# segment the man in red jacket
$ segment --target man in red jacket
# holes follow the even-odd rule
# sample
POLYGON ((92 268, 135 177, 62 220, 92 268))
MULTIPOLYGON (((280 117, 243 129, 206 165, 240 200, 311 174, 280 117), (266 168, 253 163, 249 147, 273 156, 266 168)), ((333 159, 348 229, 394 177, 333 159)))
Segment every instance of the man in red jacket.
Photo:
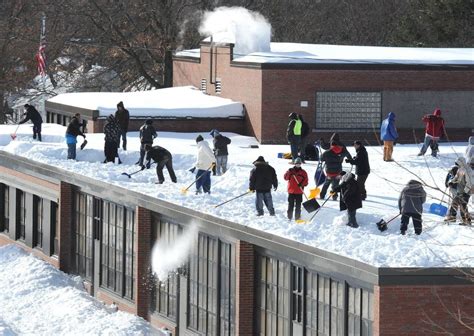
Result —
POLYGON ((308 185, 308 177, 306 171, 301 168, 302 159, 298 157, 294 161, 295 166, 291 168, 284 174, 284 178, 288 183, 288 207, 287 216, 290 221, 293 217, 293 209, 294 211, 296 220, 300 219, 301 215, 301 207, 304 190, 303 191, 304 187, 308 185))
POLYGON ((444 136, 445 131, 445 127, 444 120, 441 116, 441 110, 437 108, 434 111, 432 115, 427 115, 423 116, 422 121, 426 124, 424 144, 423 145, 418 156, 423 156, 427 150, 428 146, 430 146, 432 152, 431 155, 436 158, 438 150, 438 142, 440 138, 444 136))

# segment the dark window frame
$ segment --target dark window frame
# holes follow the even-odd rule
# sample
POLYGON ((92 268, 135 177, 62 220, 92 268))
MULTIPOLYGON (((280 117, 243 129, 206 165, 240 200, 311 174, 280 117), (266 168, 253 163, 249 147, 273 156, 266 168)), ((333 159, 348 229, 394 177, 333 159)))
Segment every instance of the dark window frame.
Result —
POLYGON ((9 232, 10 214, 10 188, 7 184, 0 183, 0 232, 7 233, 9 232))
POLYGON ((26 220, 26 192, 20 189, 16 189, 16 219, 17 235, 16 239, 17 239, 24 242, 26 237, 26 228, 25 224, 26 220))
POLYGON ((36 248, 42 249, 43 245, 43 238, 44 216, 44 200, 40 197, 36 195, 33 195, 33 217, 34 239, 33 246, 36 248))
POLYGON ((59 252, 59 239, 58 235, 59 231, 59 207, 57 202, 51 201, 50 204, 50 209, 51 209, 50 213, 51 233, 51 237, 52 249, 51 254, 57 256, 59 252))
POLYGON ((74 235, 75 239, 74 262, 74 272, 89 281, 92 281, 93 273, 94 272, 93 265, 94 246, 93 237, 93 231, 91 219, 92 215, 92 196, 81 192, 76 192, 74 195, 74 235))

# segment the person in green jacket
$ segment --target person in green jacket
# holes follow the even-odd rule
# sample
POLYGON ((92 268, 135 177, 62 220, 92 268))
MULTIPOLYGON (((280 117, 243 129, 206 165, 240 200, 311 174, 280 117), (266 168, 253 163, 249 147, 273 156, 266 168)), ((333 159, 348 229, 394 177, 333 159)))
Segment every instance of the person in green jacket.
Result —
POLYGON ((299 149, 301 144, 302 122, 298 117, 296 113, 293 112, 289 114, 289 122, 287 130, 287 139, 291 149, 292 160, 293 164, 295 160, 299 155, 299 149))

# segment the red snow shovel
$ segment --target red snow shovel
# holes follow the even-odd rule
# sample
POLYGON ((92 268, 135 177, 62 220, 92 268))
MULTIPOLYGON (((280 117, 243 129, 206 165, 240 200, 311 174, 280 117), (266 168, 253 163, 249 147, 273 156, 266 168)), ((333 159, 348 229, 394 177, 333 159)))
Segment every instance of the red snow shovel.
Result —
POLYGON ((15 140, 17 136, 16 134, 20 125, 21 124, 18 124, 14 132, 15 133, 10 134, 10 135, 13 141, 14 140, 15 140))
POLYGON ((392 222, 394 220, 402 214, 400 213, 398 214, 390 219, 391 220, 386 221, 382 219, 378 222, 376 224, 378 229, 382 232, 386 231, 388 228, 388 223, 392 222))

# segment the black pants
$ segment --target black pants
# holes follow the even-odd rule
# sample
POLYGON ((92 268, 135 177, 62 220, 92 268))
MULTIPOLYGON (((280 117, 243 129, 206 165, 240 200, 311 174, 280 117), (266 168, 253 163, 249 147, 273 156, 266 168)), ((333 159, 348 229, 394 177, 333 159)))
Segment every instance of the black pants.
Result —
POLYGON ((163 168, 166 166, 167 169, 169 174, 172 181, 176 183, 177 181, 175 173, 173 169, 172 160, 172 158, 166 155, 163 159, 158 162, 157 163, 156 171, 158 178, 158 182, 162 183, 164 181, 163 168))
POLYGON ((368 175, 357 175, 357 177, 356 181, 361 195, 361 199, 364 200, 366 199, 367 195, 367 193, 365 187, 365 183, 368 177, 368 175))
POLYGON ((118 156, 117 143, 115 142, 106 141, 104 146, 104 150, 105 158, 106 156, 105 162, 114 162, 116 157, 118 156))
POLYGON ((150 145, 152 145, 152 143, 141 143, 140 148, 140 155, 138 163, 139 166, 142 166, 144 163, 145 154, 146 154, 145 146, 150 145))
POLYGON ((33 126, 33 139, 36 139, 38 136, 38 140, 41 141, 42 141, 41 133, 41 129, 42 125, 41 123, 34 123, 33 126))
POLYGON ((470 195, 465 193, 461 193, 463 194, 457 195, 455 196, 452 201, 451 205, 449 209, 449 214, 452 216, 456 217, 458 209, 459 209, 461 214, 461 218, 466 222, 470 222, 470 216, 467 205, 469 201, 470 195))
POLYGON ((295 213, 295 218, 296 220, 300 219, 301 215, 301 207, 303 194, 289 194, 288 197, 288 208, 287 213, 288 219, 292 219, 293 217, 293 210, 295 213))
POLYGON ((406 213, 401 215, 401 222, 400 231, 404 233, 407 229, 410 217, 412 218, 413 226, 414 226, 415 234, 419 235, 422 231, 422 221, 421 214, 415 213, 406 213))

